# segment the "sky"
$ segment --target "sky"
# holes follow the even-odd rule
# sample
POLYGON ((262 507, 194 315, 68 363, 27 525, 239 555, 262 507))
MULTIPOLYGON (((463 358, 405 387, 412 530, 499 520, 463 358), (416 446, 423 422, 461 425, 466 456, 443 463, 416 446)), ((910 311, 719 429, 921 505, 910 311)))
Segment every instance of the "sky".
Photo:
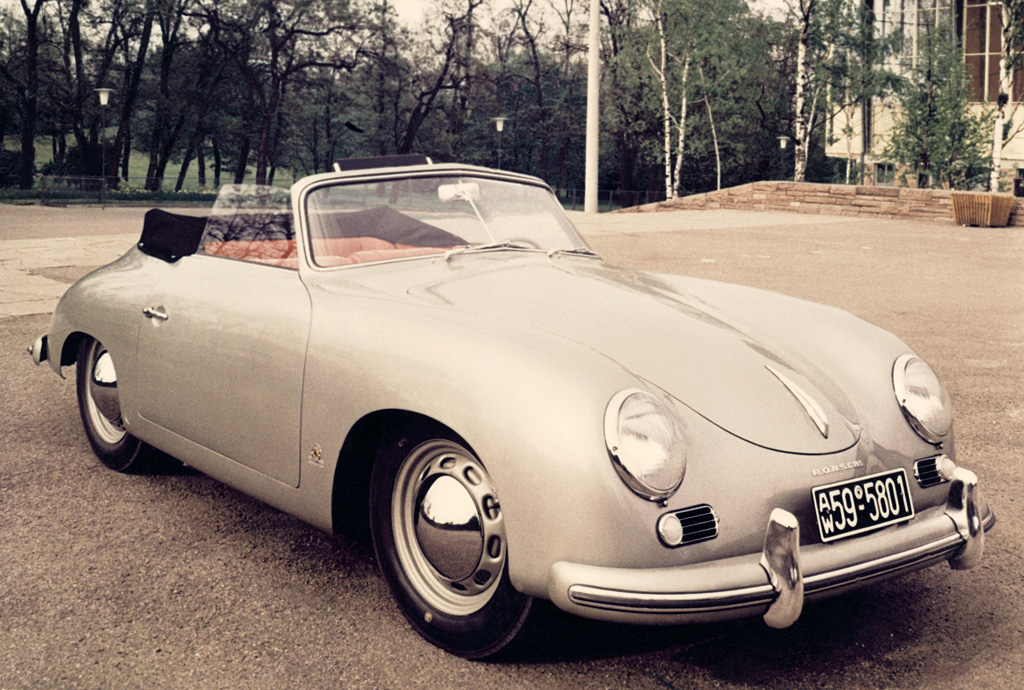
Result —
MULTIPOLYGON (((410 26, 414 26, 422 20, 424 10, 429 4, 429 0, 390 0, 402 20, 410 26)), ((752 7, 768 10, 774 14, 783 11, 787 0, 749 0, 752 7)), ((511 0, 492 0, 495 8, 509 5, 511 0)))
MULTIPOLYGON (((420 23, 423 17, 424 11, 431 4, 430 0, 390 0, 402 20, 410 27, 414 27, 420 23)), ((748 0, 753 7, 769 10, 773 13, 781 12, 785 7, 787 0, 748 0)), ((0 7, 15 9, 18 4, 18 0, 0 0, 0 7)), ((512 0, 492 0, 492 4, 496 8, 507 7, 512 0)), ((21 12, 18 7, 16 13, 20 16, 21 12)), ((542 6, 547 3, 539 2, 538 4, 542 6)))
MULTIPOLYGON (((401 18, 409 25, 414 26, 420 22, 423 16, 424 9, 430 4, 428 0, 390 0, 401 18)), ((750 0, 752 6, 768 9, 778 9, 785 6, 786 0, 750 0)), ((13 8, 18 4, 18 0, 0 0, 0 7, 6 7, 13 8)), ((511 0, 494 0, 495 7, 507 6, 511 0)))
POLYGON ((422 18, 423 10, 428 3, 423 0, 391 0, 392 5, 394 6, 400 18, 404 20, 407 24, 414 25, 418 23, 422 18))

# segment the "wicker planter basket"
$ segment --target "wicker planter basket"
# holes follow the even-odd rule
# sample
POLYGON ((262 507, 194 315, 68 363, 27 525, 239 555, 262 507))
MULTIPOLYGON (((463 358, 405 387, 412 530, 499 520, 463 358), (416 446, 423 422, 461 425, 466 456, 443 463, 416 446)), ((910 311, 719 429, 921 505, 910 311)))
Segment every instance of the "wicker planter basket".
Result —
POLYGON ((951 196, 954 218, 957 224, 968 226, 993 227, 1002 227, 1008 224, 1014 196, 980 192, 952 192, 951 196))

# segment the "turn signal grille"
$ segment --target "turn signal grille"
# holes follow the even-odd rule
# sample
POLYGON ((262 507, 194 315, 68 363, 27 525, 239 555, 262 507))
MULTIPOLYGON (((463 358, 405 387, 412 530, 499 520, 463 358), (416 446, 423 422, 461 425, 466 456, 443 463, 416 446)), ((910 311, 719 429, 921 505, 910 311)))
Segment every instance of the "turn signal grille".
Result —
POLYGON ((683 545, 717 538, 718 532, 719 518, 710 505, 703 504, 679 511, 677 515, 683 527, 683 545))
POLYGON ((658 522, 658 531, 659 537, 664 545, 673 548, 717 538, 719 520, 713 509, 707 503, 662 515, 658 522))
POLYGON ((914 475, 922 489, 937 485, 946 481, 940 472, 938 467, 939 457, 932 457, 917 461, 914 466, 914 475))

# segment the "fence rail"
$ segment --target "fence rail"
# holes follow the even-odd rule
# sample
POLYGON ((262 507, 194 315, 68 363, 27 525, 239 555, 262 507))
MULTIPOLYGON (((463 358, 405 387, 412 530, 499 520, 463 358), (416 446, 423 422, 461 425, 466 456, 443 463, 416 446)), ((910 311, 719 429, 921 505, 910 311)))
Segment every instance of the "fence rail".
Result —
MULTIPOLYGON (((217 190, 214 186, 205 187, 192 180, 179 191, 165 190, 153 192, 137 186, 138 182, 118 181, 118 185, 106 184, 101 176, 45 176, 40 179, 38 188, 43 205, 102 204, 125 201, 164 203, 179 201, 184 202, 213 202, 217 190)), ((604 189, 597 192, 599 211, 607 211, 665 200, 664 191, 645 191, 604 189)), ((584 201, 584 190, 575 188, 556 188, 556 195, 567 210, 582 210, 584 201)), ((279 182, 277 186, 288 186, 279 182)))
POLYGON ((42 204, 65 206, 71 204, 105 204, 109 202, 145 202, 162 203, 178 201, 185 202, 213 202, 216 196, 216 189, 212 187, 203 187, 195 183, 185 186, 179 191, 172 191, 165 189, 158 191, 151 191, 134 186, 132 182, 120 180, 107 180, 98 176, 44 176, 40 178, 38 189, 42 204))
MULTIPOLYGON (((597 194, 599 211, 608 211, 666 200, 664 191, 607 189, 598 189, 597 194)), ((583 210, 584 196, 584 189, 560 188, 555 192, 563 206, 568 210, 583 210)))

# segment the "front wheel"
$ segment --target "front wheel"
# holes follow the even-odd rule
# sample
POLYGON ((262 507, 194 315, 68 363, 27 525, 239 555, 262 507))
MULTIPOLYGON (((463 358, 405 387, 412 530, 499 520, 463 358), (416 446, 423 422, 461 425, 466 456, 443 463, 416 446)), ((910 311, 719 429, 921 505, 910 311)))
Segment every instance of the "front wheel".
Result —
POLYGON ((483 464, 463 445, 438 432, 401 436, 382 450, 372 476, 370 516, 373 542, 383 573, 404 615, 422 636, 439 647, 469 659, 493 655, 508 645, 524 627, 533 599, 515 590, 509 581, 503 516, 497 493, 483 464))
POLYGON ((121 472, 126 472, 137 467, 143 443, 127 432, 123 423, 117 387, 117 376, 111 355, 100 342, 86 337, 79 346, 76 365, 76 377, 78 404, 86 436, 96 456, 110 469, 121 472))

